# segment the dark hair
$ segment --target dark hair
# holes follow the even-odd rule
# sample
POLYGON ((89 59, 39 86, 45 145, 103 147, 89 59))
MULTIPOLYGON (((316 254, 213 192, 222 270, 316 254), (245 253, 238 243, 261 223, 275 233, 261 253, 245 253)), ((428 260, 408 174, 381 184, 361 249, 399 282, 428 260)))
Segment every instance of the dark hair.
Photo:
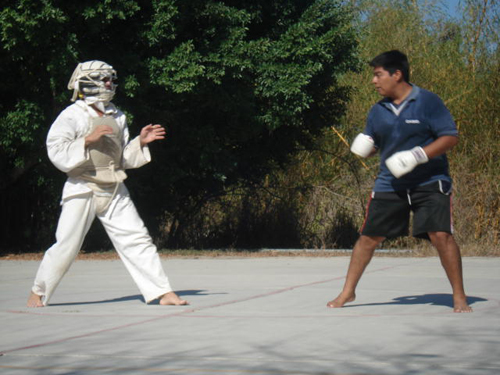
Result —
POLYGON ((394 74, 397 70, 401 71, 404 81, 409 82, 410 78, 409 67, 409 63, 406 55, 398 50, 392 50, 383 53, 375 57, 369 64, 372 67, 381 67, 390 73, 390 75, 394 74))

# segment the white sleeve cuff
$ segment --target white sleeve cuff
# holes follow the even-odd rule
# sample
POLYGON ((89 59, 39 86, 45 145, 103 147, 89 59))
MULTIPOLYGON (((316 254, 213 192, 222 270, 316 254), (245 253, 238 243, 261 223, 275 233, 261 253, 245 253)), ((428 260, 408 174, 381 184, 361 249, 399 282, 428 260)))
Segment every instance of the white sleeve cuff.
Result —
POLYGON ((149 148, 147 145, 141 147, 140 143, 140 139, 137 135, 125 148, 123 154, 123 165, 125 169, 131 169, 138 168, 150 162, 151 160, 151 156, 149 148))

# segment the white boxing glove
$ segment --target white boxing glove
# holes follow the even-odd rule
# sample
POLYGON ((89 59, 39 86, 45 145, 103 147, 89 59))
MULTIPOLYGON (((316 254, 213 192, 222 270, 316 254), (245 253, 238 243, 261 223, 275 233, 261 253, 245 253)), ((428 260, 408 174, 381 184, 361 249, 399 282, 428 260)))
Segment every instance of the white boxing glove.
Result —
POLYGON ((417 146, 410 150, 398 152, 394 154, 385 161, 386 165, 392 174, 397 178, 399 178, 404 175, 412 171, 417 165, 422 164, 428 162, 428 157, 422 147, 417 146))
POLYGON ((356 137, 352 143, 351 146, 350 150, 355 154, 364 158, 369 156, 371 153, 374 147, 374 141, 371 137, 361 133, 356 136, 356 137))

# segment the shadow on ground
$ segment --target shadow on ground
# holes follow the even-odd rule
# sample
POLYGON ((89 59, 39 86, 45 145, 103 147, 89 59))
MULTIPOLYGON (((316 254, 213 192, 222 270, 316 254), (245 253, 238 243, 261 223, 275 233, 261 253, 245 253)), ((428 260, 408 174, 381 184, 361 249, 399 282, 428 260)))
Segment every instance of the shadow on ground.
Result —
MULTIPOLYGON (((404 296, 395 298, 389 302, 372 303, 362 304, 350 304, 342 307, 345 308, 365 306, 373 306, 396 305, 429 305, 442 306, 453 307, 453 299, 452 294, 425 294, 421 295, 404 296)), ((472 297, 470 295, 467 299, 468 304, 471 305, 477 302, 487 301, 487 299, 479 297, 472 297)))
MULTIPOLYGON (((51 303, 50 306, 66 306, 87 305, 100 304, 117 303, 137 300, 146 303, 142 295, 132 295, 118 298, 96 301, 69 302, 67 303, 51 303)), ((197 295, 195 296, 222 294, 228 294, 223 292, 219 293, 209 293, 205 290, 183 290, 179 291, 176 291, 176 294, 181 297, 184 296, 190 296, 197 295)), ((148 304, 151 305, 158 305, 160 300, 155 300, 148 304)))

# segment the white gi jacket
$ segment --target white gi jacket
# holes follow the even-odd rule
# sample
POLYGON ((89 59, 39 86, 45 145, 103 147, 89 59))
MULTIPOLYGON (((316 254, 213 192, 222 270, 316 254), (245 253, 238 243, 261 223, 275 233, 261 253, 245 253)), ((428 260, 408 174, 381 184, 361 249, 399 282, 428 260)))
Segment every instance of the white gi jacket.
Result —
MULTIPOLYGON (((89 182, 77 177, 69 177, 64 186, 62 197, 63 206, 56 234, 56 243, 47 250, 38 270, 32 291, 43 298, 43 305, 47 304, 62 278, 76 257, 93 220, 98 216, 121 258, 147 302, 158 298, 172 290, 168 278, 165 274, 156 248, 144 224, 130 198, 125 185, 121 182, 113 195, 110 206, 101 213, 97 212, 94 206, 95 191, 89 187, 89 182)), ((92 125, 91 118, 99 115, 84 102, 79 100, 62 111, 49 130, 47 141, 48 155, 53 164, 63 172, 67 173, 90 160, 90 152, 85 147, 85 139, 92 125)), ((130 142, 125 115, 110 104, 106 113, 114 117, 118 131, 122 132, 122 152, 121 169, 137 168, 152 160, 147 145, 141 148, 139 136, 130 142)))
MULTIPOLYGON (((50 128, 46 141, 49 159, 61 171, 67 173, 89 160, 89 153, 85 146, 85 138, 88 134, 90 127, 90 117, 99 117, 94 109, 89 106, 82 100, 78 100, 61 112, 50 128)), ((141 147, 139 136, 129 142, 129 132, 126 123, 126 115, 111 104, 107 108, 106 114, 112 114, 123 134, 123 146, 122 169, 131 169, 143 166, 151 161, 150 151, 147 145, 141 147)), ((61 204, 69 198, 92 192, 86 181, 78 178, 69 177, 64 185, 61 204)), ((123 182, 117 192, 117 196, 128 193, 123 182)))

